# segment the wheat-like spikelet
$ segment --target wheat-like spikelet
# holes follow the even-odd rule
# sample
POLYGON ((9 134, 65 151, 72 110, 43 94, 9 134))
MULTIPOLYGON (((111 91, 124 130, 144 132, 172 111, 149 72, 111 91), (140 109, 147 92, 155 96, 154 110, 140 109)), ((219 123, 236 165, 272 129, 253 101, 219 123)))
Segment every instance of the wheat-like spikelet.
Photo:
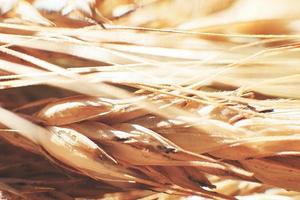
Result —
POLYGON ((275 0, 271 6, 268 1, 228 0, 224 1, 216 0, 209 1, 199 0, 183 1, 159 0, 119 0, 115 1, 103 0, 27 0, 0 0, 0 134, 1 138, 0 167, 0 197, 6 199, 189 199, 197 198, 218 199, 298 199, 300 188, 299 135, 300 127, 299 30, 298 11, 294 9, 300 2, 293 0, 284 1, 275 0))

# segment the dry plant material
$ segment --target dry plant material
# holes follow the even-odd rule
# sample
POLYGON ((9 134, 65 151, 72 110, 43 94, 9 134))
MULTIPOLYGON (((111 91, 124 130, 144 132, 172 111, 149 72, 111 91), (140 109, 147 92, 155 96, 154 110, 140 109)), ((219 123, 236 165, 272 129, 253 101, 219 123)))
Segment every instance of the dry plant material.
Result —
POLYGON ((59 0, 0 0, 0 165, 0 198, 5 199, 181 199, 199 198, 214 199, 299 199, 300 195, 300 115, 299 14, 295 9, 300 2, 294 0, 269 2, 241 0, 193 0, 189 1, 153 0, 59 0))

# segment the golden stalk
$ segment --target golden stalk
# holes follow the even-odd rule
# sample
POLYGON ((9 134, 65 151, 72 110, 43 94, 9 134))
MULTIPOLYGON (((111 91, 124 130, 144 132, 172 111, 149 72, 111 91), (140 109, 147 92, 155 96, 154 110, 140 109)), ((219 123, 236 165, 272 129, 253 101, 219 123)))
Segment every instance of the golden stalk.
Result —
POLYGON ((37 0, 0 0, 0 147, 0 196, 6 199, 169 199, 188 199, 193 196, 211 199, 298 199, 300 190, 300 144, 300 111, 299 24, 298 1, 294 0, 268 2, 257 0, 214 0, 210 1, 198 0, 184 1, 158 0, 65 0, 61 1, 37 0))

